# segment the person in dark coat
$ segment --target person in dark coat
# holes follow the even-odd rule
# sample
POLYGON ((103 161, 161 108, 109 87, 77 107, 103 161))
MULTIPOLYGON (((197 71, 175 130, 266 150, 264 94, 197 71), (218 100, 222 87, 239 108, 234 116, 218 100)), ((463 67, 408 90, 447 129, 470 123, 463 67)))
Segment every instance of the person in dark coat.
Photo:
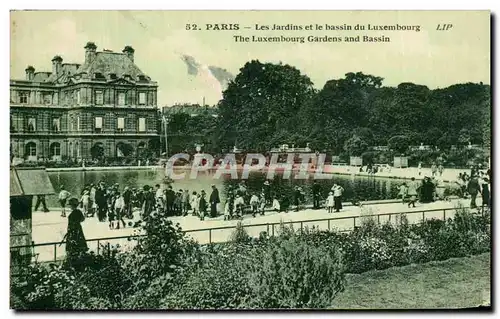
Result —
POLYGON ((215 185, 212 185, 212 192, 209 199, 211 207, 211 217, 213 218, 217 217, 217 206, 220 202, 220 199, 218 190, 215 185))
POLYGON ((205 216, 206 216, 207 204, 206 198, 206 194, 204 190, 202 190, 200 194, 201 194, 199 200, 199 212, 200 220, 204 220, 205 216))
POLYGON ((75 258, 79 257, 81 254, 86 252, 88 248, 81 224, 85 219, 85 217, 80 209, 78 209, 79 203, 78 199, 72 197, 69 201, 69 205, 71 209, 71 212, 68 217, 68 225, 67 232, 65 236, 66 242, 66 251, 70 264, 74 263, 75 258))
POLYGON ((486 177, 482 180, 481 187, 482 203, 482 207, 487 206, 489 209, 490 207, 490 198, 489 181, 488 177, 486 177))
POLYGON ((316 182, 318 181, 314 181, 312 186, 313 204, 313 208, 315 209, 319 209, 320 207, 320 185, 316 182))
POLYGON ((299 208, 301 199, 301 195, 302 195, 300 190, 298 186, 295 187, 294 195, 294 199, 295 211, 299 211, 299 208))
POLYGON ((37 195, 37 199, 35 207, 35 211, 38 211, 38 209, 41 205, 43 207, 43 211, 47 213, 50 210, 47 207, 45 196, 46 195, 37 195))
POLYGON ((95 192, 95 199, 97 207, 97 215, 98 219, 100 222, 104 222, 106 218, 107 210, 107 193, 103 183, 101 182, 95 192))
POLYGON ((123 193, 124 204, 125 206, 124 211, 124 215, 128 218, 132 219, 133 218, 132 209, 132 193, 129 187, 125 187, 123 193))
POLYGON ((470 208, 477 208, 476 201, 477 194, 480 192, 480 185, 479 185, 477 177, 471 177, 467 186, 467 192, 470 194, 471 198, 470 208))
POLYGON ((283 212, 288 213, 290 205, 290 203, 289 198, 284 194, 281 199, 280 204, 280 211, 283 212))
POLYGON ((175 198, 176 196, 172 186, 170 185, 167 189, 165 194, 166 198, 166 211, 168 216, 173 216, 174 214, 174 206, 175 198))
POLYGON ((143 192, 142 199, 143 200, 142 209, 143 218, 150 216, 155 206, 155 194, 149 190, 152 189, 147 185, 146 184, 143 188, 143 192))

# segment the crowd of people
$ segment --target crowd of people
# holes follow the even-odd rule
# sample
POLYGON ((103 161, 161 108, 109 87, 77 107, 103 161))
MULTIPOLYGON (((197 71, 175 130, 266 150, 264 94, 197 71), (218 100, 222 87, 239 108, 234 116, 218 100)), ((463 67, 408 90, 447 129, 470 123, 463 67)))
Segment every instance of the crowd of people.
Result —
MULTIPOLYGON (((446 186, 441 176, 443 171, 438 168, 432 170, 432 177, 426 176, 418 183, 413 176, 408 183, 404 182, 399 187, 398 197, 402 199, 403 203, 408 204, 408 207, 415 207, 416 202, 426 203, 438 200, 448 200, 449 198, 445 191, 446 186)), ((485 207, 490 208, 491 204, 490 186, 491 174, 490 168, 486 171, 482 171, 477 166, 471 167, 470 175, 465 172, 459 174, 454 184, 457 185, 458 195, 461 199, 471 197, 470 208, 478 208, 476 201, 478 194, 481 194, 482 199, 482 203, 481 207, 485 207)))
MULTIPOLYGON (((270 183, 265 180, 260 191, 249 191, 245 181, 241 181, 236 185, 229 185, 222 211, 218 211, 221 199, 216 185, 211 185, 211 194, 207 197, 205 190, 191 192, 187 189, 174 190, 172 185, 167 184, 163 188, 159 183, 153 187, 146 185, 141 188, 124 187, 121 191, 119 184, 109 185, 102 181, 84 186, 80 194, 74 196, 61 185, 58 197, 61 208, 61 216, 68 218, 68 230, 66 235, 67 249, 77 252, 88 250, 81 224, 86 218, 95 216, 100 222, 109 222, 109 229, 116 229, 140 226, 143 219, 155 212, 160 212, 166 216, 186 216, 190 214, 203 220, 207 217, 215 218, 222 213, 224 220, 241 219, 245 214, 264 215, 266 211, 282 212, 287 213, 291 210, 299 211, 305 207, 306 195, 302 187, 296 185, 291 195, 272 191, 270 183), (70 208, 70 212, 67 216, 67 204, 70 208)), ((398 195, 408 207, 415 207, 416 202, 426 203, 438 200, 447 200, 446 187, 440 175, 426 176, 419 183, 414 178, 400 185, 398 195)), ((491 172, 472 167, 470 174, 466 172, 459 174, 456 183, 461 198, 471 198, 470 208, 477 208, 476 199, 479 193, 482 197, 482 206, 490 207, 491 203, 490 188, 491 172)), ((314 181, 311 188, 313 209, 326 209, 328 213, 339 212, 342 208, 343 187, 335 182, 326 196, 318 182, 314 181)), ((38 196, 35 210, 42 206, 48 212, 44 197, 38 196)), ((357 205, 355 199, 352 204, 357 205)))
MULTIPOLYGON (((272 194, 270 182, 265 180, 260 191, 249 191, 244 181, 228 187, 224 206, 220 208, 221 200, 217 187, 212 184, 210 197, 204 190, 191 192, 187 189, 174 190, 172 186, 167 184, 165 188, 158 184, 153 187, 146 185, 141 188, 124 187, 121 191, 119 184, 107 185, 102 181, 95 184, 85 185, 78 197, 73 197, 62 185, 58 197, 61 208, 61 217, 66 217, 66 212, 69 201, 73 203, 78 202, 78 208, 84 217, 95 217, 101 222, 109 222, 109 229, 116 229, 139 226, 142 219, 154 211, 163 213, 167 216, 186 216, 190 214, 203 220, 207 217, 214 218, 222 214, 225 220, 240 219, 246 214, 257 215, 264 215, 267 210, 287 213, 291 210, 299 211, 305 207, 306 201, 306 195, 302 187, 296 185, 290 198, 285 194, 272 194)), ((344 189, 339 185, 335 183, 325 198, 321 192, 319 184, 315 181, 312 186, 313 209, 320 209, 323 205, 329 213, 338 212, 342 209, 342 197, 344 189)))

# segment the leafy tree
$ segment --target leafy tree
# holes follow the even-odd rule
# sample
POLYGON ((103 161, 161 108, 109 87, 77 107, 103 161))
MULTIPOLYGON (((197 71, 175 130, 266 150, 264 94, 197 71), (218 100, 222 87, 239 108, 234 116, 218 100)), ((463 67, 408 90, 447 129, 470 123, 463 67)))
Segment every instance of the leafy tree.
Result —
POLYGON ((393 150, 400 154, 404 154, 408 149, 410 142, 408 137, 404 135, 399 135, 391 137, 388 141, 388 147, 393 150))
POLYGON ((220 117, 219 125, 220 143, 223 148, 230 148, 235 145, 248 151, 268 151, 272 146, 271 141, 276 134, 292 133, 297 130, 299 120, 296 116, 301 108, 314 94, 313 84, 309 78, 292 66, 279 64, 263 63, 257 60, 246 63, 234 80, 223 93, 223 98, 218 104, 220 117))
POLYGON ((344 149, 346 151, 352 156, 359 156, 368 149, 368 145, 362 138, 357 135, 353 135, 352 137, 345 142, 344 149))

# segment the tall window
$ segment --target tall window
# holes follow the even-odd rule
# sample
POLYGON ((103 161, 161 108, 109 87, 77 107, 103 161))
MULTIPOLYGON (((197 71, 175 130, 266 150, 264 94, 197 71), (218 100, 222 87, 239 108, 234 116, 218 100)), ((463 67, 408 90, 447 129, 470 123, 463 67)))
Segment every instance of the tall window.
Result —
POLYGON ((79 89, 76 93, 77 104, 79 105, 81 102, 81 94, 79 89))
POLYGON ((139 95, 139 104, 141 105, 145 105, 146 103, 146 93, 144 92, 140 92, 139 95))
POLYGON ((80 118, 81 117, 77 116, 77 131, 80 131, 80 118))
POLYGON ((125 92, 119 92, 118 95, 118 105, 123 106, 125 105, 125 92))
POLYGON ((101 117, 95 117, 95 131, 96 133, 100 133, 102 130, 102 122, 103 118, 101 117))
POLYGON ((139 118, 139 132, 145 132, 146 130, 146 119, 144 118, 139 118))
POLYGON ((30 142, 29 144, 28 142, 27 148, 27 152, 28 156, 36 156, 37 154, 36 144, 32 142, 30 142))
POLYGON ((29 118, 28 121, 28 131, 31 132, 35 132, 36 130, 36 119, 34 118, 29 118))
POLYGON ((28 102, 28 94, 29 96, 28 92, 19 92, 19 103, 22 104, 27 104, 28 102))
POLYGON ((103 105, 103 91, 95 91, 95 104, 98 105, 103 105))
POLYGON ((117 129, 119 132, 123 132, 125 124, 124 126, 124 118, 118 118, 117 121, 117 129))
POLYGON ((52 124, 52 131, 55 132, 60 132, 60 119, 58 118, 54 118, 52 124))
POLYGON ((61 152, 60 143, 55 142, 50 145, 50 152, 52 157, 56 156, 60 156, 61 154, 61 152))

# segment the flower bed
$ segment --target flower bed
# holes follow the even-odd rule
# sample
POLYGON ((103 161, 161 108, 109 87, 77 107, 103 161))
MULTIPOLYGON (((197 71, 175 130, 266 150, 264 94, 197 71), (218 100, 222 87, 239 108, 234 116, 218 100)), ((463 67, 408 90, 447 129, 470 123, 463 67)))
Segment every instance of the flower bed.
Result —
POLYGON ((119 253, 116 249, 106 250, 100 255, 87 255, 81 260, 79 269, 49 268, 39 265, 31 266, 27 269, 28 275, 14 280, 11 289, 13 308, 43 309, 228 309, 241 308, 251 309, 272 308, 325 308, 330 306, 337 295, 343 291, 346 273, 360 273, 370 270, 479 254, 491 251, 490 216, 473 214, 466 209, 460 209, 453 218, 445 221, 427 220, 421 224, 409 224, 403 216, 396 224, 378 225, 374 219, 364 218, 360 227, 349 233, 308 229, 301 232, 290 227, 282 226, 277 237, 269 237, 264 233, 259 240, 248 237, 241 225, 237 227, 232 242, 202 246, 186 239, 180 229, 167 220, 146 220, 144 228, 148 236, 140 240, 132 251, 119 253))

